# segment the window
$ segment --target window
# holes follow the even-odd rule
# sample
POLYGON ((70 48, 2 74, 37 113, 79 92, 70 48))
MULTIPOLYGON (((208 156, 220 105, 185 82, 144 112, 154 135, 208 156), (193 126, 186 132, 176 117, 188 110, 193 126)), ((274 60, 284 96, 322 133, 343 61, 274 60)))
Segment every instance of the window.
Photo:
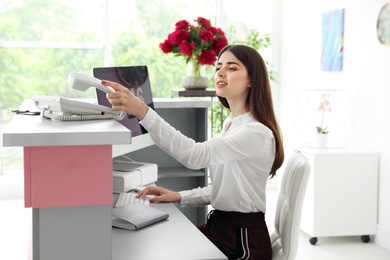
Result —
MULTIPOLYGON (((162 53, 158 46, 174 28, 174 24, 181 19, 193 20, 200 16, 210 19, 213 24, 224 29, 231 26, 236 28, 236 37, 245 37, 248 29, 255 28, 262 32, 270 32, 271 24, 272 0, 255 1, 243 0, 239 2, 228 0, 203 0, 193 1, 171 0, 138 0, 120 1, 98 0, 3 0, 0 9, 0 86, 1 127, 5 127, 14 115, 2 111, 9 108, 18 108, 25 99, 29 99, 33 94, 50 95, 60 95, 70 97, 95 97, 95 92, 91 89, 84 93, 79 91, 69 89, 66 80, 69 72, 74 71, 92 75, 92 68, 103 66, 148 65, 152 89, 154 97, 170 97, 172 88, 180 87, 181 75, 185 74, 186 66, 183 60, 162 53), (264 24, 270 30, 264 29, 264 24), (262 19, 268 17, 268 21, 262 19)), ((1 146, 1 158, 0 162, 2 170, 22 168, 21 149, 1 146)))

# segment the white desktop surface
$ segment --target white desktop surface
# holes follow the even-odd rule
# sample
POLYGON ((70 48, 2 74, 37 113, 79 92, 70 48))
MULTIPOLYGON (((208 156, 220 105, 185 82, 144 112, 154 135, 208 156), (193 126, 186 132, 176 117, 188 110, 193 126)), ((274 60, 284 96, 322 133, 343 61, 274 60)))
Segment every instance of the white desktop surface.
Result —
POLYGON ((142 259, 155 260, 162 260, 167 259, 171 260, 208 259, 227 259, 227 257, 194 226, 179 210, 174 204, 168 203, 162 203, 150 205, 169 213, 169 219, 137 231, 133 231, 115 228, 113 228, 112 237, 113 241, 112 246, 113 260, 142 259))
MULTIPOLYGON (((26 147, 41 146, 60 146, 83 145, 106 145, 131 143, 131 131, 113 119, 103 120, 75 121, 63 121, 44 119, 39 116, 21 115, 17 115, 12 119, 12 123, 3 131, 4 135, 3 146, 22 146, 26 147)), ((22 110, 38 111, 32 100, 26 100, 20 108, 22 110)))

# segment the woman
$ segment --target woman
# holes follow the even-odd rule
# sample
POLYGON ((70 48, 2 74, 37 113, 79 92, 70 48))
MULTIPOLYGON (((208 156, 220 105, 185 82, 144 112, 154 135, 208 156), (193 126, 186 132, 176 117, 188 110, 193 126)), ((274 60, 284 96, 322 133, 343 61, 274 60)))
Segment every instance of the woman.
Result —
POLYGON ((209 213, 207 223, 198 228, 230 259, 272 259, 272 253, 269 235, 264 217, 266 206, 266 184, 269 176, 273 177, 283 162, 284 156, 281 134, 275 117, 274 112, 268 76, 265 64, 259 53, 251 47, 243 45, 231 45, 225 47, 221 52, 217 61, 214 82, 217 95, 223 105, 229 109, 231 114, 224 122, 221 136, 213 138, 202 143, 197 143, 183 135, 168 124, 154 111, 150 109, 127 89, 116 83, 102 80, 103 84, 112 87, 116 92, 107 95, 113 109, 117 111, 121 110, 133 115, 140 119, 142 124, 147 130, 156 144, 188 168, 197 169, 209 167, 212 185, 191 190, 178 192, 168 190, 161 187, 147 187, 137 195, 144 197, 149 194, 156 195, 150 202, 174 202, 183 205, 202 205, 211 204, 215 210, 209 213))

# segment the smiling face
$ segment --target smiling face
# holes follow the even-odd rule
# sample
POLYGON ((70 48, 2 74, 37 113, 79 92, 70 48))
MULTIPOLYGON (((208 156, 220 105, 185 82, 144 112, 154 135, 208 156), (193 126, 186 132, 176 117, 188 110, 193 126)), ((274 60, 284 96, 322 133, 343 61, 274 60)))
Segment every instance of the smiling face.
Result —
POLYGON ((216 68, 216 72, 214 77, 214 81, 216 92, 218 96, 226 98, 231 106, 232 104, 239 103, 245 104, 246 97, 250 86, 250 79, 246 68, 244 64, 238 59, 229 51, 225 51, 220 57, 217 63, 216 68))

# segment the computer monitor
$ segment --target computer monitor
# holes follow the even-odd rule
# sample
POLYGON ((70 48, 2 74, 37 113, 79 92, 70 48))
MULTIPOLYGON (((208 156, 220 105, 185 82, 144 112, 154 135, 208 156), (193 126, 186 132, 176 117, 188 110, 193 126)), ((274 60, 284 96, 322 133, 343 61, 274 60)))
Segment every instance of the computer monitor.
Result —
MULTIPOLYGON (((103 80, 107 80, 117 82, 130 90, 135 95, 148 105, 150 108, 154 109, 153 99, 151 89, 147 66, 125 66, 121 67, 101 67, 92 69, 94 77, 103 80)), ((113 145, 113 157, 115 157, 129 153, 149 146, 154 144, 146 130, 139 124, 139 120, 132 115, 128 115, 119 122, 124 126, 131 130, 132 134, 131 145, 113 145)), ((100 90, 96 89, 97 98, 98 104, 111 107, 111 106, 106 97, 106 93, 100 90)))

